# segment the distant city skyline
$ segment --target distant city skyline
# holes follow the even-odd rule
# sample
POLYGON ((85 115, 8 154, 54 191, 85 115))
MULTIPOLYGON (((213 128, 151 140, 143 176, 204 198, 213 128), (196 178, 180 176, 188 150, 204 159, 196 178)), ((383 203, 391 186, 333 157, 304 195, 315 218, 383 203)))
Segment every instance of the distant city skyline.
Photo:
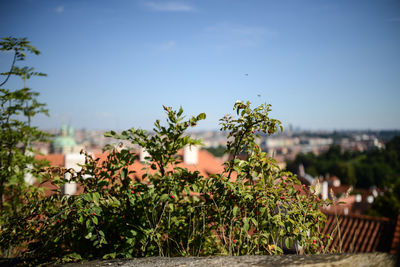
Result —
MULTIPOLYGON (((25 37, 43 53, 39 56, 29 55, 27 61, 19 64, 33 67, 38 71, 48 73, 48 78, 34 78, 27 81, 27 86, 40 93, 39 100, 47 104, 51 117, 35 117, 34 124, 45 129, 58 129, 62 122, 71 124, 78 129, 122 130, 133 127, 151 130, 154 120, 165 118, 162 105, 178 108, 182 106, 188 117, 205 111, 208 118, 192 130, 215 130, 219 128, 218 120, 228 113, 233 113, 232 106, 236 100, 249 100, 255 106, 265 102, 272 104, 271 117, 281 120, 286 128, 289 124, 309 130, 400 129, 400 2, 395 0, 340 0, 334 1, 312 0, 255 1, 221 0, 186 1, 126 0, 112 1, 36 0, 2 0, 0 4, 0 37, 25 37)), ((8 71, 12 54, 0 53, 0 72, 8 71)), ((5 88, 17 89, 23 86, 22 80, 10 79, 5 88)))

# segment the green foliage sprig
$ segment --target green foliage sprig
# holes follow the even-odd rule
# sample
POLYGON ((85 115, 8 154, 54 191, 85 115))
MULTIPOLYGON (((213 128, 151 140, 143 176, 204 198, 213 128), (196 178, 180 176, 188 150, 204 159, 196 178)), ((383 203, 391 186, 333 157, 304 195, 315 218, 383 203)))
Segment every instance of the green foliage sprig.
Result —
MULTIPOLYGON (((168 165, 176 163, 177 159, 175 157, 179 149, 183 148, 186 145, 198 145, 202 143, 198 140, 195 140, 189 137, 183 135, 188 128, 196 126, 199 121, 207 118, 204 112, 195 117, 193 115, 188 121, 183 121, 184 117, 182 116, 183 112, 182 106, 177 113, 177 111, 173 111, 171 107, 162 106, 167 114, 167 127, 160 125, 160 120, 157 120, 154 124, 153 130, 155 134, 150 136, 145 130, 132 128, 126 131, 124 131, 119 135, 112 131, 105 134, 106 137, 112 137, 121 140, 127 140, 134 144, 140 145, 143 148, 151 155, 151 159, 158 167, 162 176, 166 175, 166 170, 168 165)), ((156 166, 152 165, 152 169, 156 169, 156 166)))

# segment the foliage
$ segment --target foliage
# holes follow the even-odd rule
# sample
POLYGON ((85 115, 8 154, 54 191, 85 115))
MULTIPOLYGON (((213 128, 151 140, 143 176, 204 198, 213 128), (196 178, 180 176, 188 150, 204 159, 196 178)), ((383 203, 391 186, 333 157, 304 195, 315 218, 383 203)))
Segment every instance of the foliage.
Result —
POLYGON ((371 208, 367 210, 367 214, 375 216, 382 216, 396 219, 400 211, 400 136, 396 136, 386 144, 385 150, 380 153, 375 152, 365 165, 369 164, 366 170, 367 174, 372 168, 374 174, 382 174, 383 186, 385 189, 384 194, 377 197, 374 202, 371 208))
POLYGON ((306 172, 315 176, 329 174, 338 176, 344 184, 354 185, 359 188, 368 188, 372 186, 386 187, 400 180, 400 136, 397 136, 388 142, 385 148, 380 150, 374 150, 363 152, 352 152, 346 151, 342 152, 339 146, 333 145, 325 152, 318 156, 311 153, 297 155, 296 159, 287 163, 287 170, 296 171, 301 162, 304 166, 306 172))
POLYGON ((374 216, 381 216, 389 218, 396 220, 398 215, 400 211, 400 180, 395 183, 390 185, 386 190, 383 195, 378 196, 374 201, 372 205, 366 212, 367 215, 374 216))
MULTIPOLYGON (((25 86, 26 80, 34 76, 44 76, 45 74, 33 71, 33 68, 24 67, 20 68, 15 66, 16 61, 21 61, 25 60, 27 52, 38 55, 40 52, 27 41, 26 38, 3 38, 0 42, 0 51, 9 51, 13 53, 13 60, 9 71, 1 73, 5 78, 0 85, 0 124, 0 223, 7 219, 7 215, 19 212, 19 210, 24 201, 28 201, 26 197, 31 194, 25 195, 29 186, 25 183, 24 178, 27 173, 33 173, 42 165, 34 159, 32 149, 30 145, 32 142, 44 140, 47 135, 35 127, 31 126, 31 118, 40 113, 48 114, 45 105, 37 102, 38 93, 33 91, 25 86), (17 90, 10 90, 3 87, 12 75, 20 77, 24 82, 24 88, 17 90)), ((36 189, 31 188, 31 193, 36 189)))
POLYGON ((149 154, 143 177, 137 177, 132 166, 137 160, 137 156, 129 147, 108 147, 107 159, 101 160, 86 154, 86 162, 81 171, 76 173, 72 169, 48 168, 47 177, 57 188, 53 195, 46 197, 35 197, 34 201, 30 202, 1 229, 0 244, 4 249, 10 246, 24 246, 24 256, 41 260, 56 260, 59 256, 64 261, 97 258, 156 256, 182 256, 268 254, 281 254, 287 249, 296 249, 298 253, 322 253, 327 240, 320 234, 326 219, 318 208, 325 203, 315 195, 312 187, 301 187, 296 177, 288 172, 281 171, 274 160, 261 151, 256 142, 259 133, 274 134, 280 125, 279 121, 269 118, 270 105, 263 105, 252 109, 249 102, 236 101, 234 108, 238 117, 226 116, 221 120, 221 130, 228 131, 230 137, 227 143, 227 151, 233 158, 226 162, 224 172, 205 178, 197 172, 182 168, 177 152, 185 146, 201 143, 184 134, 187 128, 193 126, 206 117, 203 113, 185 120, 182 108, 177 111, 164 107, 167 117, 167 125, 163 127, 157 119, 153 134, 134 128, 120 133, 110 132, 105 135, 121 140, 128 140, 134 145, 141 145, 149 154), (67 174, 85 190, 80 195, 62 196, 60 188, 69 181, 63 177, 67 174), (240 152, 248 155, 246 160, 237 158, 240 152))
POLYGON ((221 145, 217 146, 219 147, 208 147, 205 149, 216 157, 223 157, 226 151, 226 147, 221 145))

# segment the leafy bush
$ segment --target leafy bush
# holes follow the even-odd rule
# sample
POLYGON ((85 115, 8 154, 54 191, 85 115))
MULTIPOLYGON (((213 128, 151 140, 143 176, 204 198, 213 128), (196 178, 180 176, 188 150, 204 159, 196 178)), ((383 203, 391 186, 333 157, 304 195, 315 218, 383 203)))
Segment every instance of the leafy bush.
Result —
POLYGON ((268 254, 282 254, 285 249, 296 249, 298 253, 315 253, 324 252, 325 239, 321 235, 326 219, 318 208, 324 204, 313 192, 313 188, 302 187, 296 177, 290 173, 280 170, 275 161, 262 151, 255 142, 260 133, 274 134, 280 126, 280 121, 269 118, 270 105, 263 105, 252 109, 249 102, 237 101, 234 106, 237 116, 225 116, 221 121, 221 130, 230 131, 226 151, 233 156, 225 164, 223 173, 212 175, 208 178, 203 177, 196 171, 192 172, 179 166, 178 151, 188 145, 197 145, 201 143, 185 135, 185 131, 207 117, 202 113, 185 121, 182 108, 176 111, 164 106, 167 117, 167 125, 163 126, 156 120, 153 134, 133 128, 119 134, 112 131, 105 135, 120 140, 124 140, 143 147, 150 155, 145 166, 146 172, 140 180, 134 178, 135 171, 130 167, 137 159, 137 155, 130 149, 117 146, 108 148, 107 160, 101 161, 86 153, 86 162, 80 172, 57 168, 47 168, 47 179, 59 187, 52 196, 44 197, 36 194, 18 215, 11 217, 6 225, 1 226, 0 239, 1 248, 18 247, 25 257, 33 257, 40 260, 56 260, 61 258, 65 261, 78 259, 156 256, 182 256, 268 254), (85 188, 82 194, 70 196, 62 195, 60 188, 69 181, 64 178, 66 173, 70 174, 70 179, 85 188), (238 159, 238 154, 247 154, 247 160, 238 159))

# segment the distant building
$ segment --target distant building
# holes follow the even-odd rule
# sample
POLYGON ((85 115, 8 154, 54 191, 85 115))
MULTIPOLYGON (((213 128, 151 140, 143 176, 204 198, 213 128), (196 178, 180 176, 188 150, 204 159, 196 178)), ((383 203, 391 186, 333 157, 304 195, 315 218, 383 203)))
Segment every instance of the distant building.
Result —
MULTIPOLYGON (((74 128, 70 125, 62 124, 59 134, 53 141, 51 145, 51 154, 47 155, 39 156, 34 156, 38 159, 44 159, 50 162, 51 166, 55 166, 64 167, 68 169, 72 168, 76 171, 80 170, 79 164, 83 164, 85 161, 85 156, 80 154, 80 150, 84 147, 77 144, 75 140, 75 136, 74 128)), ((63 192, 66 194, 75 194, 77 189, 75 183, 71 182, 64 185, 63 192)), ((65 178, 69 180, 68 173, 65 178)))
POLYGON ((53 141, 51 145, 51 153, 56 154, 58 154, 79 153, 83 146, 76 143, 75 137, 75 133, 74 128, 70 125, 66 126, 68 125, 63 124, 60 129, 59 134, 53 141))
POLYGON ((64 123, 61 127, 59 136, 56 137, 52 143, 52 148, 51 146, 52 153, 60 153, 64 154, 67 153, 71 153, 75 150, 76 144, 74 136, 74 130, 72 126, 66 126, 64 123))

